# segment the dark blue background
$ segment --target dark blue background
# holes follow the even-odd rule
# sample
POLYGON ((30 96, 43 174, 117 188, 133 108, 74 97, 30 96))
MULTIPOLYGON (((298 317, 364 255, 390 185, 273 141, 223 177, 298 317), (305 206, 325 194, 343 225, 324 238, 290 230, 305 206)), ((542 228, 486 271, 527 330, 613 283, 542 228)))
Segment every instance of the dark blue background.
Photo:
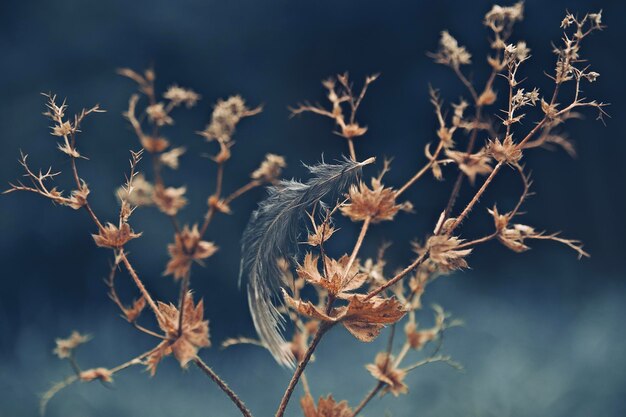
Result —
MULTIPOLYGON (((123 180, 129 149, 139 148, 121 113, 135 87, 114 73, 117 67, 155 67, 161 90, 175 82, 198 90, 204 98, 194 110, 175 112, 176 126, 165 132, 172 142, 189 147, 180 171, 167 176, 171 184, 187 184, 192 203, 181 215, 188 223, 200 218, 213 183, 213 166, 203 157, 210 147, 192 132, 204 128, 215 100, 240 92, 251 104, 264 104, 265 112, 240 124, 233 158, 227 166, 225 188, 230 191, 244 182, 266 152, 280 153, 288 158, 287 176, 303 176, 302 162, 336 158, 346 149, 329 121, 310 116, 288 120, 287 106, 306 99, 324 100, 320 79, 349 69, 357 83, 368 73, 383 72, 364 102, 361 117, 370 130, 356 145, 359 156, 395 156, 393 170, 386 178, 389 184, 402 184, 423 160, 424 144, 435 139, 436 124, 426 95, 429 82, 450 102, 465 92, 448 69, 433 64, 424 53, 435 50, 440 30, 447 29, 474 54, 473 77, 481 83, 486 76, 487 32, 480 22, 492 3, 485 1, 209 1, 125 1, 83 2, 61 0, 0 3, 0 123, 1 129, 0 180, 9 181, 19 176, 18 148, 30 154, 32 164, 69 170, 49 133, 40 92, 51 91, 67 98, 73 111, 98 102, 109 112, 91 117, 85 124, 78 147, 91 161, 81 163, 82 174, 91 186, 93 204, 103 219, 115 219, 117 209, 113 191, 123 180)), ((608 29, 590 39, 582 53, 602 76, 597 83, 585 87, 586 95, 611 103, 606 127, 589 117, 568 124, 580 156, 573 160, 562 152, 528 152, 526 160, 536 180, 526 223, 582 239, 593 258, 577 262, 575 254, 560 246, 538 242, 530 252, 518 256, 491 242, 470 257, 471 270, 437 282, 424 297, 427 305, 436 301, 468 322, 465 328, 451 331, 444 347, 468 368, 464 375, 436 365, 409 376, 410 394, 399 399, 376 401, 364 415, 380 415, 391 409, 394 416, 527 416, 619 416, 625 414, 626 344, 622 320, 626 312, 623 255, 626 230, 624 108, 624 4, 616 1, 527 1, 526 17, 513 38, 526 40, 534 55, 524 72, 528 86, 550 87, 542 72, 553 68, 550 42, 560 39, 559 24, 566 8, 579 13, 601 9, 608 29)), ((51 354, 54 338, 78 329, 96 337, 78 353, 83 366, 112 366, 148 347, 150 341, 131 330, 117 315, 102 282, 111 253, 95 247, 89 233, 95 231, 85 213, 57 207, 33 195, 14 195, 0 197, 0 250, 3 265, 0 292, 0 417, 36 415, 37 395, 70 371, 51 354)), ((183 375, 170 360, 153 380, 135 369, 118 376, 114 391, 95 384, 70 388, 51 402, 50 416, 235 416, 237 411, 194 369, 183 375)), ((240 234, 263 191, 257 190, 234 204, 234 215, 220 217, 208 234, 221 248, 204 269, 194 269, 194 288, 204 298, 215 346, 226 336, 253 335, 244 295, 236 288, 240 234)), ((362 346, 338 330, 323 343, 309 374, 316 395, 331 392, 354 405, 374 382, 362 367, 384 343, 362 346)), ((273 364, 266 353, 239 346, 223 353, 214 347, 206 356, 261 417, 272 413, 290 375, 273 364)), ((405 264, 411 254, 408 241, 429 231, 444 203, 454 175, 441 184, 428 179, 405 195, 415 204, 416 215, 400 215, 398 223, 375 226, 364 251, 371 256, 383 238, 396 242, 388 254, 391 269, 405 264)), ((172 231, 161 215, 150 209, 138 212, 132 224, 145 235, 129 247, 142 275, 158 299, 172 299, 177 293, 171 279, 161 277, 172 231)), ((506 173, 483 198, 483 204, 510 207, 518 192, 518 180, 506 173)), ((491 223, 482 207, 464 231, 475 237, 491 223)), ((346 251, 355 237, 353 225, 341 223, 344 230, 333 244, 336 251, 346 251)))

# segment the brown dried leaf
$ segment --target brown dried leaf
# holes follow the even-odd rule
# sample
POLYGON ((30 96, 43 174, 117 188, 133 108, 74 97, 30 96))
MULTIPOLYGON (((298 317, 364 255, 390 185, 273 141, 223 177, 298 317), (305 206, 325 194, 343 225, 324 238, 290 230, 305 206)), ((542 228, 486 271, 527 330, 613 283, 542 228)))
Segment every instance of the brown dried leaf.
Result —
POLYGON ((321 396, 318 400, 317 408, 315 405, 313 397, 309 394, 308 394, 301 398, 300 403, 304 417, 351 417, 354 413, 345 400, 337 403, 331 395, 325 398, 321 396))

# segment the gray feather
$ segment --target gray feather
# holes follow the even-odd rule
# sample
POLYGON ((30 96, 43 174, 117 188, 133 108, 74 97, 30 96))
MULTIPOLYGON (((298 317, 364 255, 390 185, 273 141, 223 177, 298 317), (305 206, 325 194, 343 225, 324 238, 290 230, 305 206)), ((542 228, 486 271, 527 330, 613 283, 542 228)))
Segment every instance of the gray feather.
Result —
POLYGON ((293 180, 284 180, 274 186, 268 187, 269 195, 252 215, 243 235, 240 279, 247 277, 248 303, 256 330, 261 340, 281 365, 294 367, 295 358, 286 347, 282 332, 285 326, 284 319, 274 303, 275 299, 282 304, 282 300, 278 295, 282 282, 282 274, 278 264, 280 257, 291 261, 297 253, 297 242, 302 220, 308 208, 322 200, 339 196, 352 184, 357 180, 363 166, 373 162, 373 157, 361 163, 346 159, 335 164, 327 164, 323 162, 313 166, 306 166, 313 176, 305 183, 293 180))

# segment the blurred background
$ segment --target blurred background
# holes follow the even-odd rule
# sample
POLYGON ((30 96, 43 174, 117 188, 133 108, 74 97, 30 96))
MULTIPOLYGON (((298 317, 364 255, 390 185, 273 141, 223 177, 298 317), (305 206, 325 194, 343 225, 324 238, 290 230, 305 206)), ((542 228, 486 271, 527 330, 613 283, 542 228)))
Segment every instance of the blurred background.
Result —
MULTIPOLYGON (((436 122, 428 98, 428 83, 439 89, 447 103, 466 93, 449 69, 433 64, 425 52, 436 50, 440 30, 447 29, 474 54, 471 76, 481 84, 486 77, 487 31, 480 22, 491 1, 265 1, 122 1, 25 1, 0 3, 0 118, 1 134, 0 181, 5 183, 20 177, 19 148, 30 154, 31 164, 69 172, 69 165, 50 135, 41 92, 53 92, 68 99, 71 113, 98 102, 108 112, 90 117, 84 124, 78 147, 90 160, 80 162, 80 171, 90 186, 92 203, 103 219, 116 219, 118 209, 113 190, 123 182, 130 150, 140 147, 122 115, 136 86, 115 74, 116 67, 155 68, 159 90, 176 83, 202 93, 202 100, 195 109, 174 111, 175 126, 164 131, 173 144, 189 148, 179 172, 167 173, 167 183, 187 186, 191 202, 181 215, 190 224, 202 217, 215 172, 206 154, 215 150, 194 133, 206 125, 215 100, 241 93, 251 105, 263 104, 264 112, 239 124, 233 156, 226 169, 225 191, 243 184, 268 151, 284 155, 289 163, 284 176, 299 178, 307 174, 301 164, 334 159, 346 152, 344 140, 332 134, 332 122, 311 115, 290 119, 287 107, 304 100, 324 102, 321 79, 348 70, 358 86, 365 75, 382 72, 363 103, 360 119, 370 130, 356 143, 358 156, 394 156, 394 164, 385 181, 392 186, 403 183, 424 160, 423 147, 435 138, 436 122)), ((465 365, 464 374, 442 365, 427 366, 407 376, 410 392, 396 400, 388 396, 373 401, 364 416, 625 416, 626 340, 623 323, 626 312, 624 249, 626 201, 624 54, 626 3, 616 1, 528 0, 525 20, 517 26, 513 39, 526 40, 534 55, 523 71, 527 87, 550 88, 543 71, 553 71, 551 44, 561 37, 559 25, 566 9, 580 13, 602 9, 607 29, 587 41, 582 54, 601 75, 597 83, 583 87, 586 95, 611 104, 605 126, 591 114, 566 126, 580 154, 574 160, 562 151, 529 151, 524 159, 536 180, 523 223, 581 239, 593 257, 578 261, 574 252, 556 244, 537 242, 528 253, 517 255, 494 242, 479 248, 469 259, 472 269, 437 281, 423 297, 426 307, 437 302, 467 324, 447 333, 443 350, 465 365)), ((93 227, 85 213, 55 206, 34 195, 14 194, 0 197, 0 254, 3 267, 0 294, 0 417, 36 416, 38 395, 71 372, 68 364, 53 357, 54 338, 67 336, 74 329, 94 335, 93 340, 77 352, 82 367, 113 366, 147 349, 152 341, 130 328, 119 316, 103 285, 112 254, 92 244, 93 227)), ((256 190, 233 204, 234 214, 217 218, 208 234, 221 248, 204 268, 194 267, 193 287, 204 298, 214 347, 201 353, 261 417, 272 415, 290 376, 259 348, 240 346, 221 352, 217 346, 225 337, 254 335, 245 295, 237 288, 240 234, 264 191, 256 190)), ((138 368, 121 373, 109 389, 97 383, 74 386, 59 394, 50 404, 48 416, 236 416, 239 412, 194 368, 182 372, 172 359, 164 361, 154 379, 138 368)), ((362 365, 371 362, 387 337, 365 346, 337 329, 321 345, 308 375, 314 392, 357 403, 375 383, 362 365)), ((405 264, 411 258, 410 241, 430 231, 448 196, 455 175, 449 171, 443 184, 429 178, 405 194, 414 203, 416 214, 400 214, 397 222, 374 227, 363 254, 372 257, 383 240, 394 241, 388 253, 390 271, 405 264)), ((144 236, 130 245, 132 255, 150 290, 160 299, 175 299, 177 291, 172 279, 160 276, 168 259, 165 245, 172 240, 172 228, 155 209, 138 210, 132 223, 144 236)), ((513 205, 519 193, 519 180, 506 172, 486 195, 463 231, 470 238, 493 226, 485 210, 496 202, 503 210, 513 205)), ((356 235, 353 224, 340 222, 344 231, 331 241, 335 254, 348 250, 356 235)), ((120 273, 121 291, 128 301, 135 296, 126 276, 120 273)), ((287 415, 301 415, 295 400, 287 415)), ((428 326, 433 315, 426 309, 422 322, 428 326)), ((471 198, 468 186, 459 201, 471 198)), ((68 177, 58 183, 69 188, 68 177)))

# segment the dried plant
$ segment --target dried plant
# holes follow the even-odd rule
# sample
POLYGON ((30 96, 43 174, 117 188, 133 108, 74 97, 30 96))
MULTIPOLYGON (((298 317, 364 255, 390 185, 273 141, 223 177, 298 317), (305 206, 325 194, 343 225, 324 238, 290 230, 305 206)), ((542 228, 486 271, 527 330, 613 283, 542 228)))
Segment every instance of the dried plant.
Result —
POLYGON ((220 213, 230 213, 232 202, 252 188, 269 185, 269 195, 252 215, 243 237, 241 278, 247 282, 249 305, 259 339, 244 336, 225 340, 222 347, 245 343, 268 349, 279 363, 294 370, 275 415, 282 417, 299 381, 303 380, 302 412, 305 417, 356 417, 378 394, 398 396, 407 393, 411 370, 439 361, 460 369, 461 365, 442 352, 442 337, 445 331, 462 323, 438 306, 433 306, 434 323, 430 328, 418 325, 418 315, 424 315, 421 298, 427 286, 441 276, 468 267, 468 257, 483 243, 495 240, 517 253, 528 250, 533 240, 549 240, 569 246, 581 257, 588 256, 580 242, 516 222, 533 183, 522 161, 528 150, 557 144, 570 154, 574 148, 558 128, 584 108, 595 109, 601 119, 607 104, 582 97, 581 84, 595 82, 598 76, 581 56, 582 42, 593 32, 603 29, 600 12, 579 17, 568 13, 561 23, 565 35, 554 49, 556 62, 550 74, 554 89, 546 95, 531 85, 522 87, 521 71, 531 58, 529 48, 524 41, 511 42, 514 24, 523 18, 523 3, 507 7, 495 6, 486 14, 484 22, 489 31, 491 54, 486 61, 491 72, 483 86, 471 82, 464 69, 472 63, 472 54, 447 31, 442 32, 438 50, 431 55, 435 62, 451 69, 467 89, 468 98, 452 104, 449 112, 437 90, 431 89, 430 97, 438 123, 435 143, 425 145, 425 163, 403 184, 392 186, 383 183, 391 162, 384 160, 381 172, 368 183, 362 179, 361 169, 374 162, 374 157, 358 159, 355 144, 366 135, 368 129, 357 121, 357 112, 377 74, 366 78, 362 88, 356 92, 347 73, 323 81, 330 107, 305 103, 291 109, 292 115, 312 113, 333 119, 339 136, 346 139, 350 158, 309 166, 310 177, 306 182, 279 180, 285 162, 281 156, 268 154, 244 185, 228 194, 223 191, 224 170, 233 150, 236 127, 243 119, 261 112, 261 107, 252 108, 238 95, 216 102, 209 124, 198 134, 216 147, 212 159, 217 166, 214 190, 208 197, 205 217, 197 223, 181 225, 177 214, 187 205, 186 186, 166 184, 163 169, 178 169, 186 148, 173 146, 162 132, 173 123, 176 108, 193 107, 201 97, 194 91, 174 85, 158 96, 152 69, 141 73, 125 68, 118 72, 136 83, 139 93, 131 96, 125 115, 136 135, 142 150, 132 153, 125 183, 116 192, 121 206, 116 221, 104 222, 89 203, 90 188, 78 172, 80 124, 85 117, 101 111, 98 105, 69 118, 65 102, 59 103, 55 95, 47 95, 47 116, 60 151, 68 156, 75 188, 68 194, 49 184, 59 173, 51 169, 32 171, 24 154, 19 158, 27 179, 12 184, 6 192, 30 191, 58 204, 86 211, 95 224, 94 244, 111 250, 114 258, 106 282, 110 297, 130 325, 156 340, 153 348, 113 368, 80 368, 73 351, 91 338, 74 331, 68 339, 57 339, 54 354, 69 362, 75 374, 52 386, 42 397, 41 412, 58 391, 74 383, 98 381, 110 384, 117 373, 131 366, 142 365, 154 376, 161 361, 171 355, 185 368, 192 362, 225 392, 245 417, 253 415, 236 393, 199 357, 199 350, 211 346, 208 321, 204 316, 204 305, 189 288, 194 263, 202 265, 218 250, 217 243, 207 240, 207 229, 220 213), (304 372, 324 335, 334 327, 343 327, 360 342, 373 342, 386 327, 390 328, 385 346, 366 367, 373 379, 371 390, 354 406, 325 395, 316 402, 304 372), (402 211, 412 212, 410 202, 400 200, 403 194, 430 173, 437 181, 452 174, 457 176, 432 231, 413 243, 415 258, 393 275, 388 273, 384 244, 374 257, 364 259, 361 250, 370 228, 381 222, 403 220, 402 211), (177 303, 158 301, 151 295, 126 250, 127 242, 142 237, 129 223, 137 208, 155 206, 173 225, 173 238, 167 249, 171 257, 163 272, 181 285, 177 303), (502 212, 496 205, 484 212, 493 217, 493 230, 475 238, 462 235, 462 227, 500 171, 509 168, 520 178, 521 188, 516 206, 502 212), (352 248, 338 258, 325 251, 325 243, 340 231, 334 224, 340 214, 361 227, 352 248), (119 269, 125 269, 139 291, 136 299, 129 303, 121 300, 116 289, 116 276, 119 269), (474 196, 457 209, 457 197, 466 181, 474 189, 474 196), (156 329, 139 324, 146 309, 156 318, 156 329), (152 165, 147 175, 139 171, 140 161, 147 155, 152 165), (561 91, 570 86, 573 99, 562 104, 561 91), (404 338, 400 350, 393 350, 397 337, 404 338), (535 114, 540 114, 532 123, 520 124, 535 114), (396 327, 404 320, 403 336, 396 327))

